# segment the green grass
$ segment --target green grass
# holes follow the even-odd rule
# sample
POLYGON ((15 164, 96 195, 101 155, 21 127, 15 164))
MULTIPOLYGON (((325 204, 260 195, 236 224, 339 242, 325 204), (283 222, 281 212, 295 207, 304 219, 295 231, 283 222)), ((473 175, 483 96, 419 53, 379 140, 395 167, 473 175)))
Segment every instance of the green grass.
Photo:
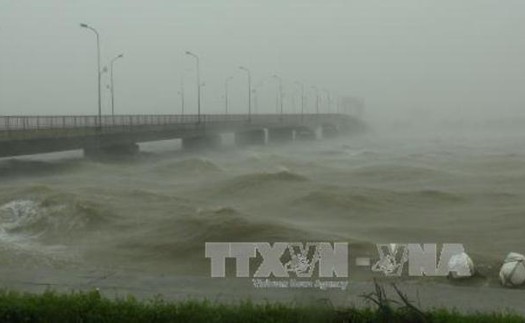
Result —
POLYGON ((478 314, 464 315, 444 310, 434 310, 425 313, 410 305, 394 306, 390 300, 384 298, 380 288, 370 295, 366 295, 376 307, 368 309, 357 309, 351 308, 335 309, 329 304, 305 307, 288 304, 257 304, 249 302, 233 305, 228 305, 203 301, 166 302, 159 297, 148 301, 139 301, 132 297, 120 299, 111 299, 101 296, 98 291, 63 294, 50 291, 39 294, 33 294, 8 291, 0 292, 0 322, 525 322, 523 317, 507 314, 478 314))

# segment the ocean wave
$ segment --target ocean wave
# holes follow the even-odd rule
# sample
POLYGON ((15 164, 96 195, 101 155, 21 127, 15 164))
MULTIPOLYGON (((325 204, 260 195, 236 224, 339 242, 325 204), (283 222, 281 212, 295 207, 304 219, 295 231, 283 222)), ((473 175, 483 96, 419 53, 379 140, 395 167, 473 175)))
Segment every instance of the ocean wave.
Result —
POLYGON ((382 165, 377 165, 361 167, 350 172, 350 177, 357 177, 372 180, 378 180, 383 182, 394 181, 432 180, 451 175, 443 171, 425 167, 394 164, 384 164, 382 165))
POLYGON ((328 235, 309 230, 303 229, 282 221, 259 219, 244 213, 232 207, 222 207, 199 209, 194 213, 171 219, 165 219, 164 223, 152 226, 149 231, 138 236, 132 236, 126 237, 118 243, 118 249, 126 249, 130 251, 130 256, 134 257, 162 259, 175 261, 177 259, 192 259, 203 266, 203 253, 205 242, 248 242, 267 241, 271 242, 278 241, 308 241, 312 239, 328 239, 328 235))
POLYGON ((197 246, 207 241, 248 241, 271 240, 276 241, 284 239, 297 238, 305 238, 309 236, 309 233, 298 229, 291 225, 283 222, 258 219, 252 216, 247 215, 232 207, 224 207, 219 207, 202 209, 189 216, 179 219, 173 223, 173 227, 179 235, 177 240, 182 241, 187 241, 191 245, 197 246))
POLYGON ((199 174, 205 174, 222 172, 222 170, 219 166, 208 160, 203 158, 191 158, 172 162, 166 164, 160 165, 155 168, 155 171, 161 173, 172 173, 192 175, 199 174))
POLYGON ((8 159, 6 160, 0 161, 0 177, 6 178, 15 177, 43 176, 47 176, 73 170, 79 167, 80 163, 76 160, 72 159, 65 159, 65 160, 49 162, 45 161, 14 159, 8 159))
MULTIPOLYGON (((79 255, 71 249, 66 237, 79 235, 78 229, 85 227, 86 221, 80 221, 78 216, 68 217, 69 212, 67 207, 63 205, 47 205, 41 201, 27 200, 14 200, 0 206, 0 258, 5 265, 12 265, 22 268, 36 267, 34 268, 52 267, 77 266, 80 260, 79 255)), ((84 210, 83 212, 89 213, 92 211, 84 210)), ((82 209, 81 203, 78 208, 82 209)))
POLYGON ((347 210, 358 210, 362 211, 381 210, 388 210, 394 207, 402 207, 403 209, 409 207, 434 208, 440 206, 449 206, 464 202, 466 198, 459 194, 436 190, 395 191, 391 190, 366 189, 362 188, 347 189, 339 188, 331 188, 311 192, 295 200, 293 204, 303 206, 314 206, 320 208, 339 208, 347 210))
POLYGON ((15 236, 20 237, 22 236, 28 239, 37 239, 42 242, 51 243, 59 241, 63 241, 67 238, 78 237, 82 232, 94 229, 99 228, 107 223, 108 211, 98 204, 90 201, 74 198, 66 194, 56 195, 57 194, 38 200, 14 200, 0 206, 0 229, 3 238, 8 240, 15 236))
POLYGON ((267 187, 273 184, 279 185, 288 184, 299 183, 308 181, 308 178, 299 174, 286 170, 282 170, 275 172, 265 172, 242 175, 238 176, 232 180, 231 180, 223 187, 220 188, 223 193, 228 193, 244 191, 248 189, 261 188, 267 187))

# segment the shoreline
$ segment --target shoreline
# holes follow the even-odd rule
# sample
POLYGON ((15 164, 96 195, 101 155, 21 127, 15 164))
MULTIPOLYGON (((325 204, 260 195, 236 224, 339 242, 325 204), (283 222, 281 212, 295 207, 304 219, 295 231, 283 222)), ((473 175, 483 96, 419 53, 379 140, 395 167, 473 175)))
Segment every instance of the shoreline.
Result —
MULTIPOLYGON (((349 281, 346 290, 334 288, 324 290, 313 288, 255 288, 251 278, 215 278, 191 276, 154 275, 128 270, 101 270, 95 269, 73 270, 18 270, 11 268, 1 268, 0 273, 0 288, 4 290, 12 290, 21 292, 40 293, 50 290, 60 293, 99 291, 105 298, 116 299, 131 295, 139 300, 146 300, 161 296, 165 301, 176 302, 191 300, 219 302, 225 304, 232 304, 250 301, 256 304, 268 302, 286 304, 298 304, 306 306, 327 302, 336 307, 349 307, 361 309, 371 306, 362 296, 375 291, 374 281, 364 282, 349 281)), ((488 287, 457 286, 430 282, 398 281, 391 280, 379 282, 389 298, 399 299, 390 282, 394 282, 401 292, 407 296, 411 303, 425 311, 436 309, 456 310, 460 313, 513 313, 525 316, 523 301, 525 290, 488 287)))

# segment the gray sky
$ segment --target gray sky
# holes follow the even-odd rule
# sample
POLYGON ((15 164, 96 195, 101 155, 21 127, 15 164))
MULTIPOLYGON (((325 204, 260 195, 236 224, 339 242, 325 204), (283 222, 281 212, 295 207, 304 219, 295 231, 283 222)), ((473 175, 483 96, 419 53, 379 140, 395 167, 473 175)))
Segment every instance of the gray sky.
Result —
MULTIPOLYGON (((308 86, 308 110, 313 111, 312 85, 328 89, 335 95, 353 95, 366 98, 368 114, 373 116, 408 115, 434 116, 510 114, 522 113, 525 107, 525 1, 521 0, 300 0, 145 1, 129 0, 0 0, 0 114, 96 114, 96 55, 94 34, 78 26, 81 21, 92 25, 101 33, 103 63, 123 51, 126 57, 115 64, 117 113, 178 113, 180 109, 179 91, 181 72, 185 74, 187 112, 196 111, 194 61, 182 53, 188 49, 200 55, 203 83, 203 113, 219 113, 223 111, 224 78, 235 74, 230 93, 233 112, 244 112, 246 108, 246 76, 237 67, 243 64, 252 70, 255 86, 265 80, 259 89, 259 111, 275 111, 276 81, 270 77, 277 72, 285 81, 288 97, 284 109, 292 110, 291 96, 298 91, 294 83, 298 79, 308 86)), ((109 92, 104 89, 104 111, 109 113, 109 92)))

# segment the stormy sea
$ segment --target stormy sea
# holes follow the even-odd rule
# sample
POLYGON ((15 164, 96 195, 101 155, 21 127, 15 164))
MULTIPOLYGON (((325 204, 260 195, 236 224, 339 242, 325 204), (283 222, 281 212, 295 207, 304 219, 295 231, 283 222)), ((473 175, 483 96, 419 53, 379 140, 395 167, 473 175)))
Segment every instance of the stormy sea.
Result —
MULTIPOLYGON (((142 144, 140 155, 132 159, 108 161, 86 160, 77 152, 6 159, 0 160, 0 259, 2 267, 14 270, 59 270, 64 271, 117 269, 157 275, 210 277, 210 261, 204 257, 205 242, 300 241, 348 241, 352 256, 377 258, 377 243, 462 243, 475 264, 478 274, 460 284, 499 288, 498 272, 503 259, 510 251, 523 252, 525 217, 525 132, 475 127, 466 131, 459 128, 410 131, 401 126, 395 129, 373 130, 363 135, 310 142, 236 149, 228 136, 222 139, 227 143, 219 150, 193 153, 180 151, 178 141, 142 144)), ((366 268, 352 268, 349 276, 352 281, 370 281, 381 274, 366 268)), ((443 277, 417 277, 418 282, 458 284, 443 277)))

